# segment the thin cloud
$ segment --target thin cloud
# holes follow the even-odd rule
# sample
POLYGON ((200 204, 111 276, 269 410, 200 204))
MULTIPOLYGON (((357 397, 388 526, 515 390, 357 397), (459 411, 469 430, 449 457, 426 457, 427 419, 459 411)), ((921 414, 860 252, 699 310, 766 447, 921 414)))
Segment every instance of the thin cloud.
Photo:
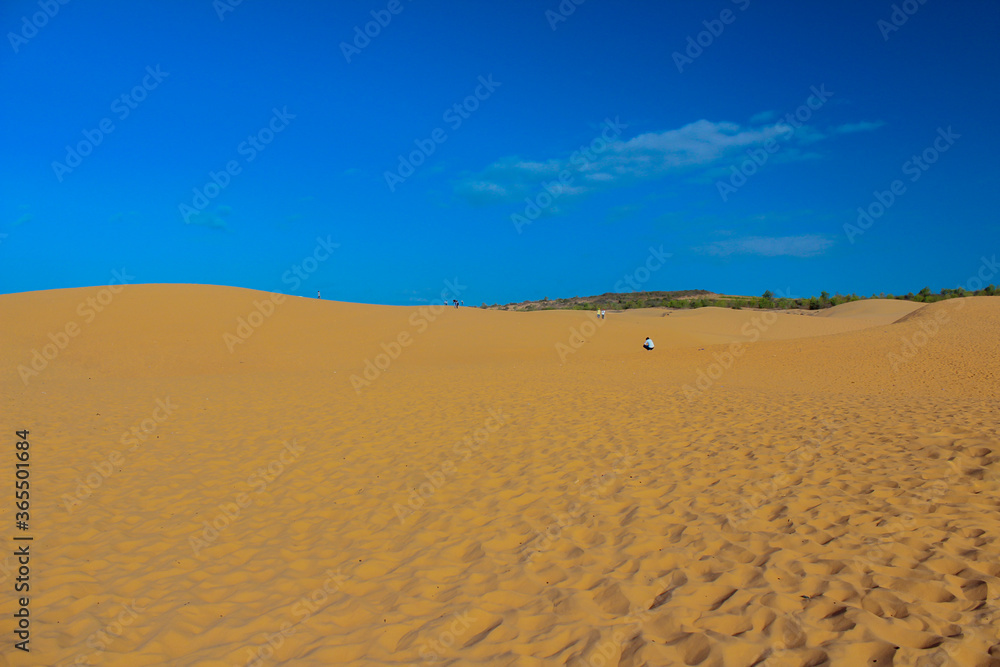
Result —
MULTIPOLYGON (((534 194, 544 187, 554 196, 569 198, 601 189, 622 186, 671 174, 710 169, 719 165, 749 149, 759 148, 769 141, 802 144, 811 143, 824 137, 817 131, 804 127, 794 130, 781 122, 758 126, 742 126, 736 123, 700 120, 679 128, 660 132, 648 132, 629 139, 608 142, 588 155, 579 151, 567 156, 542 160, 528 160, 516 157, 503 158, 458 183, 455 192, 475 206, 501 202, 516 202, 534 194), (573 179, 566 183, 560 183, 557 176, 566 170, 573 179)), ((783 150, 785 160, 799 159, 800 152, 792 146, 783 150)))
POLYGON ((774 111, 763 111, 751 116, 749 123, 753 124, 757 124, 766 123, 773 120, 777 117, 777 113, 774 111))
POLYGON ((754 255, 768 257, 788 256, 804 258, 817 256, 833 245, 834 241, 830 238, 825 236, 812 234, 808 235, 776 237, 753 236, 734 239, 721 240, 699 249, 706 254, 723 257, 734 255, 754 255))
POLYGON ((17 218, 14 222, 11 223, 11 227, 16 227, 31 221, 34 217, 30 214, 26 213, 17 218))
POLYGON ((189 217, 186 224, 190 225, 206 227, 211 229, 228 230, 228 227, 225 218, 229 216, 231 212, 231 207, 227 206, 220 206, 215 212, 208 210, 202 211, 195 213, 189 217))
POLYGON ((876 121, 872 122, 862 121, 861 122, 844 124, 833 128, 832 132, 839 134, 847 134, 861 132, 873 131, 880 128, 885 125, 885 121, 876 121))

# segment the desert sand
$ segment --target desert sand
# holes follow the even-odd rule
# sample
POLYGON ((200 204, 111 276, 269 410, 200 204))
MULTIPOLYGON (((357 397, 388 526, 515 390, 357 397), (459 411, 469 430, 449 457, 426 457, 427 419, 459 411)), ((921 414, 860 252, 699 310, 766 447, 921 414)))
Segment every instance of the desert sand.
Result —
MULTIPOLYGON (((290 297, 227 287, 129 284, 116 293, 100 287, 0 295, 0 393, 9 485, 13 483, 15 429, 31 431, 31 652, 14 650, 13 547, 0 560, 3 665, 692 665, 717 666, 1000 665, 1000 299, 979 296, 927 305, 884 300, 848 304, 814 315, 725 310, 609 312, 605 321, 574 311, 514 312, 372 306, 290 297), (647 334, 657 343, 653 353, 640 348, 647 334)), ((0 509, 7 535, 15 535, 12 494, 0 509)))

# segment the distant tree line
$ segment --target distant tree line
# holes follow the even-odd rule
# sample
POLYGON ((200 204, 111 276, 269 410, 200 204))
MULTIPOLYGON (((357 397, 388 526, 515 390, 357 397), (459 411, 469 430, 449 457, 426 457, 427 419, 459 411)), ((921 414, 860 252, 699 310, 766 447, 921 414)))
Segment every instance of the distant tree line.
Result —
MULTIPOLYGON (((646 297, 625 293, 616 296, 604 295, 583 301, 578 298, 549 301, 547 297, 540 302, 527 303, 518 309, 525 310, 555 310, 559 309, 578 310, 623 310, 639 308, 685 308, 690 309, 706 307, 773 309, 794 309, 819 310, 854 301, 873 299, 894 299, 928 303, 954 298, 973 296, 997 296, 1000 290, 993 284, 973 292, 960 287, 952 289, 946 288, 935 294, 927 286, 916 293, 911 292, 904 295, 897 295, 882 293, 868 297, 855 294, 830 294, 824 290, 818 297, 800 298, 776 297, 769 289, 759 297, 708 297, 681 299, 646 297)), ((480 308, 509 309, 513 304, 487 306, 484 302, 480 308)))

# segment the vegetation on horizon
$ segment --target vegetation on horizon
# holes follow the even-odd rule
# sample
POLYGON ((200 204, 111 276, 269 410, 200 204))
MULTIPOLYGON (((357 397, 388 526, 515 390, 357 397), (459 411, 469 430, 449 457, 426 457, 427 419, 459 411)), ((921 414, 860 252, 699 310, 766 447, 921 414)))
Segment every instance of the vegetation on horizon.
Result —
POLYGON ((564 298, 551 301, 546 297, 539 301, 529 301, 489 306, 484 303, 479 307, 488 309, 532 311, 537 310, 624 310, 638 308, 686 308, 717 307, 730 308, 819 310, 854 301, 873 299, 893 299, 929 303, 947 299, 971 296, 1000 296, 1000 288, 991 284, 983 289, 972 291, 963 288, 943 289, 938 293, 932 293, 929 287, 925 287, 916 294, 912 292, 902 295, 879 293, 868 297, 855 294, 830 294, 824 290, 818 297, 796 298, 777 297, 769 289, 759 297, 721 295, 703 290, 691 290, 676 292, 653 292, 607 293, 597 296, 564 298))

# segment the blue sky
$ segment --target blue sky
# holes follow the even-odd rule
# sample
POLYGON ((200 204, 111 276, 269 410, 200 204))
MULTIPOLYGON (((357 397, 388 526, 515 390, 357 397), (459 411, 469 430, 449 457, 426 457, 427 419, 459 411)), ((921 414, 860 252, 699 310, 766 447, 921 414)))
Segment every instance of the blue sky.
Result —
POLYGON ((637 286, 649 290, 704 289, 728 293, 894 292, 965 285, 1000 248, 996 195, 1000 4, 983 1, 797 3, 751 0, 663 3, 586 1, 433 2, 422 0, 311 2, 164 1, 151 3, 39 0, 3 3, 0 52, 0 293, 105 284, 124 267, 131 281, 223 284, 342 300, 405 305, 432 301, 456 277, 467 305, 607 292, 648 262, 651 246, 671 256, 637 286), (858 207, 875 214, 858 227, 858 207), (339 246, 316 253, 318 239, 339 246))

